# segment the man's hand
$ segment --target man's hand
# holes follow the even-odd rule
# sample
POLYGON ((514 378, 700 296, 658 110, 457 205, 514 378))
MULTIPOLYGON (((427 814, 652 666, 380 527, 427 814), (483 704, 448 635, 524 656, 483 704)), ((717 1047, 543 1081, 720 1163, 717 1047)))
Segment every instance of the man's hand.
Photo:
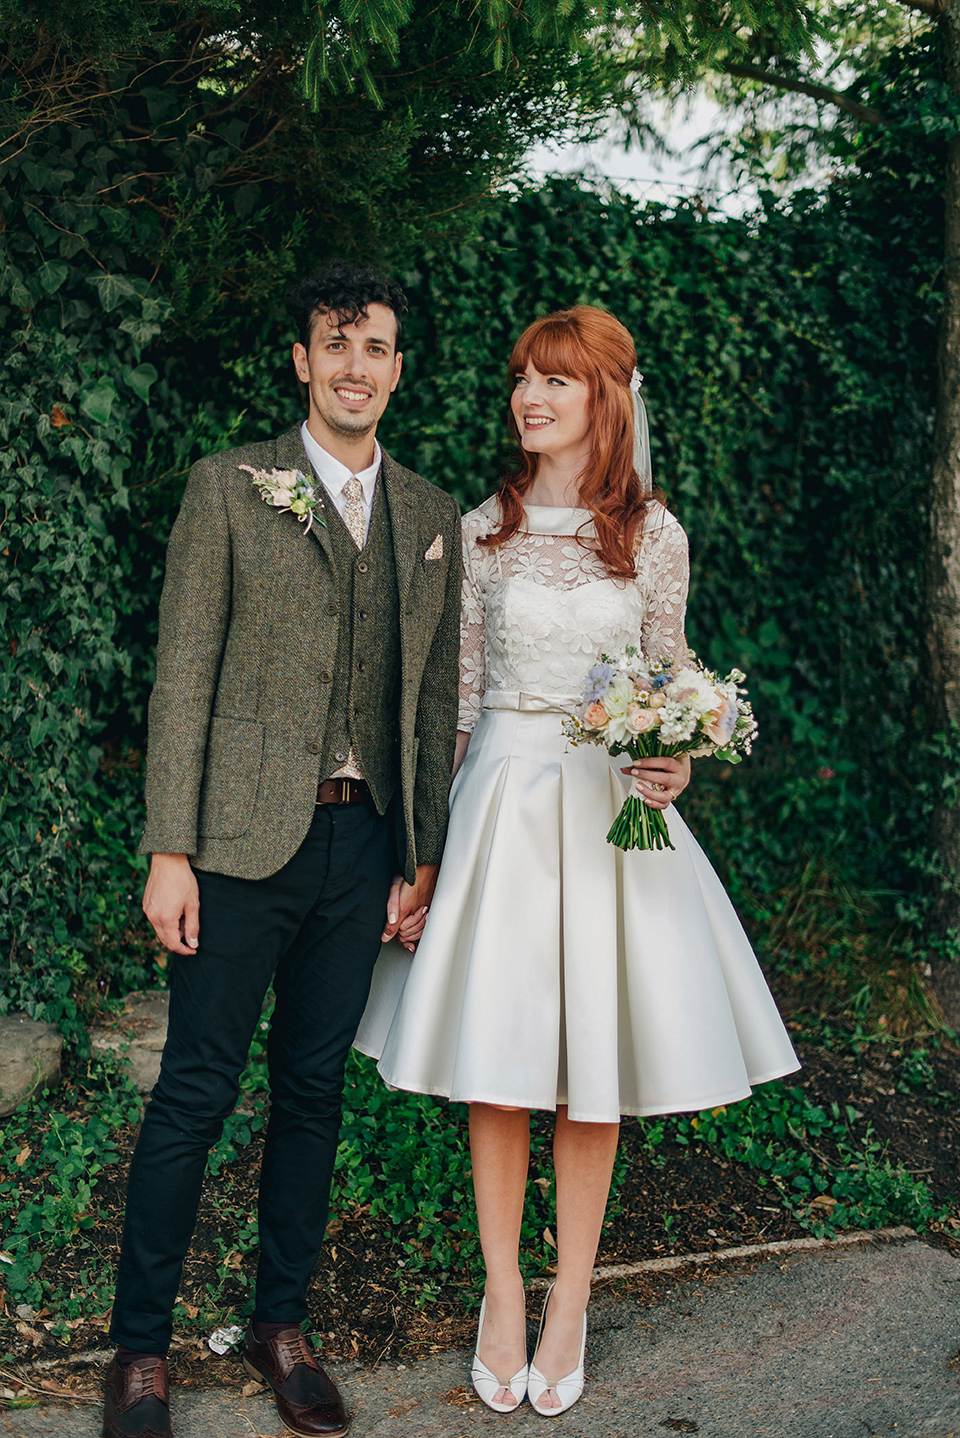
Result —
POLYGON ((199 896, 196 878, 186 855, 178 854, 153 854, 142 903, 143 911, 161 942, 171 952, 189 956, 197 951, 199 936, 199 896))
POLYGON ((399 875, 394 880, 387 900, 387 923, 382 935, 382 942, 387 942, 396 936, 404 948, 413 953, 421 933, 436 885, 439 866, 424 864, 417 867, 415 883, 411 886, 399 875))

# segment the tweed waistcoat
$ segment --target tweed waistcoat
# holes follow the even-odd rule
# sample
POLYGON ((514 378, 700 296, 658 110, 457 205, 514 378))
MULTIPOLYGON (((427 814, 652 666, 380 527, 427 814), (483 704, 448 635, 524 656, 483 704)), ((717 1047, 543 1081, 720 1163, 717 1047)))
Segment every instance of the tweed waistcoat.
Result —
POLYGON ((398 770, 397 756, 399 659, 400 647, 399 606, 389 509, 384 497, 382 481, 377 483, 366 544, 359 551, 334 505, 326 506, 328 532, 336 569, 339 605, 336 659, 331 673, 331 693, 321 751, 320 775, 329 775, 341 767, 351 747, 379 811, 384 812, 396 786, 398 770))

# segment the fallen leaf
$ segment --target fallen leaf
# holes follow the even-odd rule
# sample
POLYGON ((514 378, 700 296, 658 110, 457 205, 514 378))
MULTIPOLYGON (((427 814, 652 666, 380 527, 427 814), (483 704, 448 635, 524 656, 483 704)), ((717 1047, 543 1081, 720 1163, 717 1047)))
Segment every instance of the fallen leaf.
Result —
POLYGON ((459 1407, 471 1406, 479 1401, 473 1389, 461 1384, 443 1395, 439 1401, 459 1407))
POLYGON ((251 1380, 244 1384, 241 1390, 242 1397, 249 1398, 260 1392, 265 1385, 257 1381, 251 1380))
POLYGON ((31 1153, 30 1145, 25 1145, 17 1155, 15 1162, 18 1167, 22 1167, 29 1157, 31 1153))
POLYGON ((543 1239, 546 1244, 555 1250, 557 1249, 557 1244, 548 1226, 543 1232, 543 1239))
POLYGON ((58 428, 71 425, 72 422, 58 404, 55 404, 50 415, 50 422, 53 427, 58 428))

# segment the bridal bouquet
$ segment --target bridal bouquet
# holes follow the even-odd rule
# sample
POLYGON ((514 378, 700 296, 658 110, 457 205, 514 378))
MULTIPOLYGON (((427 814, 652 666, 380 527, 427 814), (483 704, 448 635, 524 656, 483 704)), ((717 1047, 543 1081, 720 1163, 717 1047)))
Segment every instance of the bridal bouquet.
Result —
MULTIPOLYGON (((750 751, 758 728, 742 685, 746 675, 734 668, 725 679, 708 670, 690 653, 681 659, 646 660, 637 648, 628 645, 624 655, 616 659, 603 654, 586 676, 584 697, 572 716, 564 722, 564 731, 573 744, 592 743, 605 747, 613 757, 625 753, 633 760, 658 755, 699 757, 712 755, 736 764, 750 751)), ((673 847, 662 811, 649 808, 637 794, 628 795, 606 839, 623 850, 673 847)))

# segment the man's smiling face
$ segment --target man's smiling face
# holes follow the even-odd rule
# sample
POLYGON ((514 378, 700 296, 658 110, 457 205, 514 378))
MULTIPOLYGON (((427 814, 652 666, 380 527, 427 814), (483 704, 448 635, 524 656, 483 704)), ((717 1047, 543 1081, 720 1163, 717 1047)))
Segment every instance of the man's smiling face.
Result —
POLYGON ((366 315, 359 315, 353 323, 340 324, 335 313, 320 311, 314 317, 308 351, 301 343, 294 344, 293 357, 298 378, 307 386, 310 407, 307 426, 319 443, 335 454, 342 446, 352 450, 369 437, 371 441, 377 424, 399 379, 403 355, 396 351, 396 318, 390 307, 371 302, 366 315))

